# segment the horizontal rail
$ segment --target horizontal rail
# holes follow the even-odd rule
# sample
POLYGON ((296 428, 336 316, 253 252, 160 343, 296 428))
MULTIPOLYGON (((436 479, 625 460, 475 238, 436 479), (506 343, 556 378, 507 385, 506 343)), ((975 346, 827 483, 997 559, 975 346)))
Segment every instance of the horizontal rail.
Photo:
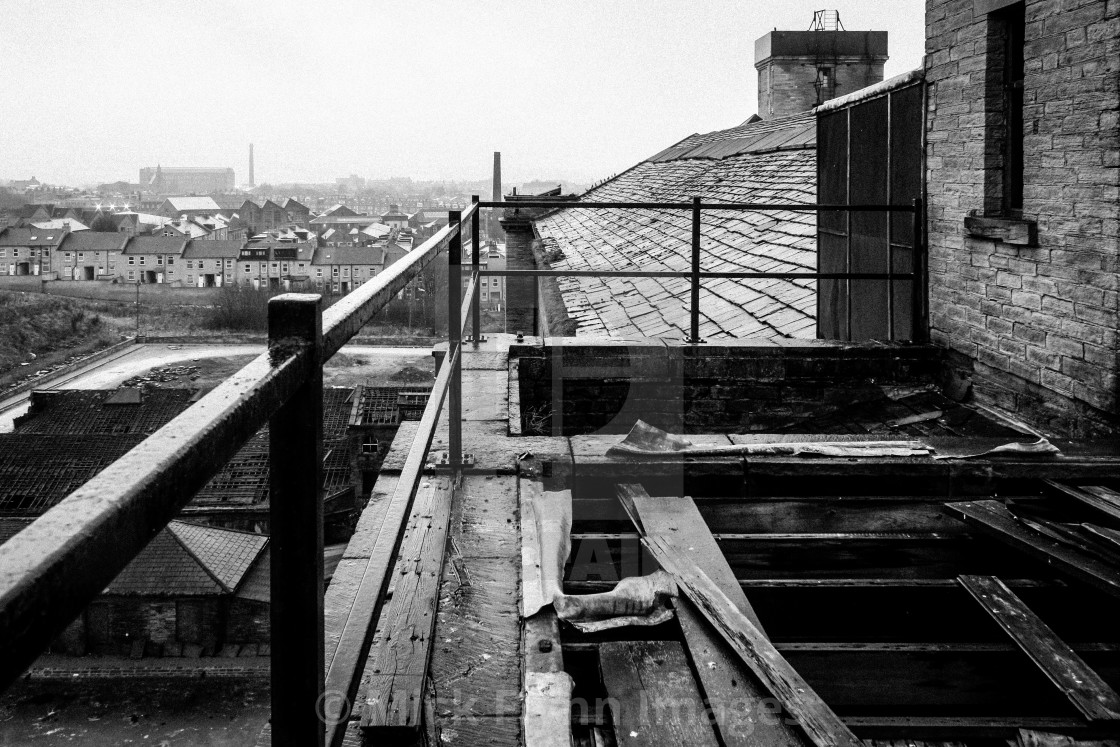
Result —
POLYGON ((323 313, 323 341, 321 359, 298 340, 270 341, 270 351, 262 354, 0 546, 0 690, 10 684, 112 580, 313 374, 333 354, 445 248, 459 230, 449 226, 323 313))
MULTIPOLYGON (((802 203, 720 203, 702 202, 699 206, 701 210, 772 211, 787 211, 810 212, 824 211, 855 212, 888 212, 915 213, 915 207, 911 204, 887 205, 879 204, 857 205, 802 203)), ((485 201, 473 204, 483 208, 500 208, 509 209, 526 208, 641 209, 692 210, 695 205, 691 202, 617 202, 613 201, 593 202, 554 200, 515 200, 513 201, 485 201)))
MULTIPOLYGON (((732 272, 702 271, 699 275, 700 279, 709 278, 726 278, 814 280, 831 279, 875 280, 911 280, 916 276, 912 273, 822 273, 800 272, 732 272)), ((686 271, 615 271, 545 270, 480 270, 479 274, 483 276, 569 277, 642 277, 691 278, 693 273, 686 271)))
MULTIPOLYGON (((323 313, 323 339, 324 361, 328 360, 352 337, 390 300, 405 287, 412 278, 426 267, 450 243, 451 239, 459 233, 461 224, 445 226, 423 244, 353 291, 323 313)), ((463 212, 464 221, 479 208, 475 204, 463 212)))

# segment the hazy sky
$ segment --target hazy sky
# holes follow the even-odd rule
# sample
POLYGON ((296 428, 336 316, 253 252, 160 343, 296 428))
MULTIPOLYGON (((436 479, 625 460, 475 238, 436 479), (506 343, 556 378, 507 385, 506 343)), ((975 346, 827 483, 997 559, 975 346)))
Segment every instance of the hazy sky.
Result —
MULTIPOLYGON (((507 183, 539 177, 590 182, 627 168, 687 135, 737 125, 757 110, 753 41, 771 29, 806 30, 821 0, 568 0, 544 3, 536 0, 388 0, 347 2, 103 0, 0 0, 5 35, 0 50, 0 178, 30 178, 65 184, 137 179, 141 165, 230 166, 246 182, 248 143, 256 143, 256 181, 330 181, 339 176, 469 179, 489 177, 493 151, 500 149, 507 183)), ((847 30, 888 30, 890 47, 887 77, 919 66, 923 47, 923 4, 918 0, 849 0, 836 6, 847 30)))

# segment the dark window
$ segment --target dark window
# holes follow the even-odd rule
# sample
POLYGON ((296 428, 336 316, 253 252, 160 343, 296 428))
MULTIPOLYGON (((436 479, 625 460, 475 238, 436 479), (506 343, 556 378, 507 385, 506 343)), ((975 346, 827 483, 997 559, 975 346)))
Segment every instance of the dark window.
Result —
POLYGON ((1024 86, 1024 42, 1025 14, 1023 1, 1005 4, 989 13, 987 89, 987 146, 985 152, 988 171, 984 208, 986 214, 1020 219, 1023 206, 1024 123, 1023 118, 1024 86))
POLYGON ((1003 188, 1003 212, 1008 215, 1023 210, 1023 165, 1024 157, 1023 144, 1024 128, 1023 124, 1024 82, 1024 44, 1025 12, 1024 3, 1018 3, 1000 11, 1004 17, 1005 33, 1005 52, 1004 77, 1007 135, 1004 146, 1004 156, 1005 162, 1003 188))

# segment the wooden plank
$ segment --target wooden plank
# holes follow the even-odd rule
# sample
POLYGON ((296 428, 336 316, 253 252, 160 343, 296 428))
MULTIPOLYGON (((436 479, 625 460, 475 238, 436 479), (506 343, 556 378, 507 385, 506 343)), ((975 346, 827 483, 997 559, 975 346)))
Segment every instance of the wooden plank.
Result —
POLYGON ((1064 734, 1027 729, 1020 729, 1017 736, 1017 747, 1120 747, 1120 740, 1114 739, 1080 739, 1064 734))
POLYGON ((1114 551, 1120 552, 1120 531, 1090 523, 1081 524, 1084 530, 1094 536, 1107 542, 1114 551))
POLYGON ((703 701, 697 688, 681 645, 675 641, 608 642, 600 647, 600 663, 603 682, 608 695, 614 721, 616 742, 620 746, 653 744, 678 747, 714 747, 718 744, 703 701))
MULTIPOLYGON (((567 747, 571 745, 571 707, 572 681, 564 668, 558 618, 551 604, 523 622, 523 668, 522 689, 524 700, 522 722, 525 747, 567 747)), ((521 532, 522 580, 540 576, 538 523, 534 506, 541 499, 543 488, 540 481, 519 479, 519 512, 521 532)))
POLYGON ((945 507, 953 514, 993 537, 1032 556, 1040 558, 1048 562, 1056 569, 1114 595, 1120 596, 1120 572, 1115 568, 1097 559, 1025 527, 998 501, 987 500, 970 502, 948 503, 945 507))
POLYGON ((1120 697, 1061 639, 1004 584, 996 577, 963 575, 958 577, 959 582, 1048 678, 1088 720, 1120 720, 1120 697))
MULTIPOLYGON (((676 607, 684 638, 725 745, 729 747, 753 745, 801 745, 803 741, 798 733, 781 719, 763 709, 762 704, 767 695, 748 668, 720 638, 690 603, 682 600, 676 607)), ((619 497, 641 531, 662 534, 673 533, 688 550, 696 562, 741 612, 765 635, 762 625, 691 497, 650 497, 640 485, 625 484, 618 487, 619 497)))
POLYGON ((681 589, 762 682, 763 686, 774 696, 801 728, 812 743, 820 747, 839 745, 860 746, 861 742, 788 663, 767 639, 735 605, 674 542, 674 538, 650 534, 642 541, 666 571, 675 577, 681 589))
POLYGON ((432 646, 452 500, 452 483, 449 477, 436 477, 419 489, 403 538, 394 569, 396 581, 392 598, 380 622, 380 637, 371 650, 366 666, 365 700, 361 704, 361 725, 368 740, 408 739, 418 736, 422 724, 423 696, 432 646))
POLYGON ((1048 479, 1043 482, 1051 488, 1061 494, 1072 498, 1081 504, 1103 515, 1120 521, 1120 497, 1107 490, 1094 486, 1079 487, 1058 481, 1048 479))

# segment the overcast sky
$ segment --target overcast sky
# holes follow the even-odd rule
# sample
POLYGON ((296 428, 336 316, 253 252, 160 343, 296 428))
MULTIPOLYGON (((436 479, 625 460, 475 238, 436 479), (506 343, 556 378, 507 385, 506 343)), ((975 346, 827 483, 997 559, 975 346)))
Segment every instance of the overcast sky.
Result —
MULTIPOLYGON (((506 182, 548 177, 588 183, 622 170, 690 134, 735 126, 757 110, 753 41, 771 29, 806 30, 821 0, 612 0, 545 2, 534 0, 358 0, 351 2, 101 0, 0 0, 5 36, 0 48, 0 179, 27 178, 66 184, 136 179, 141 166, 233 166, 240 184, 247 180, 248 143, 256 143, 256 182, 332 181, 339 176, 487 179, 495 149, 502 152, 506 182)), ((837 6, 846 29, 889 31, 888 77, 920 66, 923 44, 923 4, 917 0, 850 0, 837 6)))

